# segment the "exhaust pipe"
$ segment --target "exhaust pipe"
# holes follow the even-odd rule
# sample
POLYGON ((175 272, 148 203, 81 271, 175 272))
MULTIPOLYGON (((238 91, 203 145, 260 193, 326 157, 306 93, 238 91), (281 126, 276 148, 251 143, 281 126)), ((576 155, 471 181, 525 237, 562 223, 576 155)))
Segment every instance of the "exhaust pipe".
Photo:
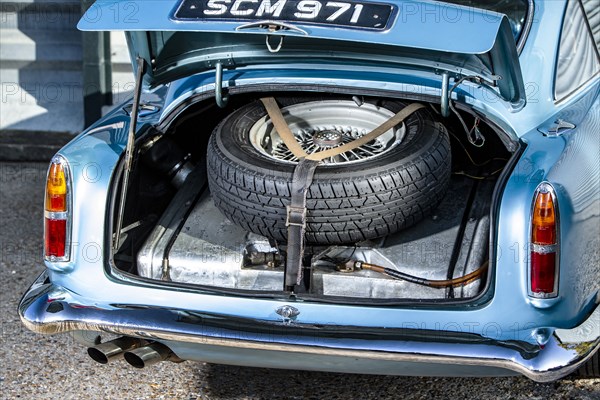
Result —
POLYGON ((136 368, 143 368, 146 366, 154 364, 169 359, 173 354, 171 350, 166 346, 155 341, 154 343, 125 352, 124 355, 125 360, 131 365, 136 368))
POLYGON ((88 355, 97 362, 102 364, 106 364, 123 356, 124 352, 130 350, 140 347, 147 343, 145 340, 128 337, 121 337, 92 347, 87 348, 88 355))

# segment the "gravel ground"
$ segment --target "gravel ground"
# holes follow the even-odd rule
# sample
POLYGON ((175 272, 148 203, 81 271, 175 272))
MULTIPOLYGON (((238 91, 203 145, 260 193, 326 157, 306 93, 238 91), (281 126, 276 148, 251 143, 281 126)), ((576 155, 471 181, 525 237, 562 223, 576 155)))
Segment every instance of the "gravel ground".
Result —
POLYGON ((42 336, 31 333, 21 326, 15 310, 21 295, 41 271, 42 205, 45 164, 0 163, 0 274, 4 277, 0 294, 0 311, 2 328, 0 340, 0 398, 5 399, 105 399, 355 399, 421 399, 444 398, 475 399, 600 399, 600 379, 586 380, 563 380, 555 383, 539 384, 520 377, 510 378, 486 378, 474 379, 394 377, 287 371, 226 366, 186 362, 180 364, 164 363, 137 371, 121 362, 106 366, 97 364, 87 357, 85 350, 67 335, 42 336))

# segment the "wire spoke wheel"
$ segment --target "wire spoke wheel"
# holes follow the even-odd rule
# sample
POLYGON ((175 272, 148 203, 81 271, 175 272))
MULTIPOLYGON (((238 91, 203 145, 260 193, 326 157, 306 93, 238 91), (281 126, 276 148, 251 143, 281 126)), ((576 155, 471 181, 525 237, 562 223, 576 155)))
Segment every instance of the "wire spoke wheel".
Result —
MULTIPOLYGON (((392 117, 396 113, 381 107, 368 103, 358 106, 354 101, 334 100, 308 102, 289 106, 282 109, 282 113, 297 141, 307 154, 312 154, 324 150, 341 146, 351 142, 367 134, 392 117)), ((323 164, 343 164, 360 162, 374 158, 386 153, 402 142, 405 130, 404 123, 386 132, 373 141, 354 149, 323 160, 323 164)), ((262 154, 273 159, 289 163, 297 163, 298 159, 287 147, 275 129, 269 117, 265 116, 255 123, 250 129, 249 136, 251 144, 262 154)))

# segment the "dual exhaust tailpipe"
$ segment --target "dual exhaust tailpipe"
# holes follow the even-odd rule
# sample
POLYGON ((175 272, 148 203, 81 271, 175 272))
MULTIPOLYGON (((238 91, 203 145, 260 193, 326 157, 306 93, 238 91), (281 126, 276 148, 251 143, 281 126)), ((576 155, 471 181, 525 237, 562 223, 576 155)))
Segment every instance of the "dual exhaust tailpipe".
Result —
POLYGON ((146 366, 155 364, 159 362, 164 361, 172 357, 173 355, 172 351, 166 346, 157 342, 155 342, 150 344, 124 353, 124 358, 129 364, 136 368, 143 368, 146 366))
POLYGON ((90 357, 97 362, 103 364, 107 364, 117 359, 123 358, 131 365, 136 368, 140 368, 173 358, 173 361, 179 360, 167 346, 157 342, 151 342, 141 339, 126 337, 122 337, 88 348, 87 352, 90 357))

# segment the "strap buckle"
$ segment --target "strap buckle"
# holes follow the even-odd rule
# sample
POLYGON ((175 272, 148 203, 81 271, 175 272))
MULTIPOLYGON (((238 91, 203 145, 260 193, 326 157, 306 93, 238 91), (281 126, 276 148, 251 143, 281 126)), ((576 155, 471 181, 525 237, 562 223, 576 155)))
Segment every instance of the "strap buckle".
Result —
POLYGON ((304 229, 306 226, 306 216, 307 212, 306 208, 290 206, 288 204, 287 209, 286 227, 291 226, 298 226, 304 229))

